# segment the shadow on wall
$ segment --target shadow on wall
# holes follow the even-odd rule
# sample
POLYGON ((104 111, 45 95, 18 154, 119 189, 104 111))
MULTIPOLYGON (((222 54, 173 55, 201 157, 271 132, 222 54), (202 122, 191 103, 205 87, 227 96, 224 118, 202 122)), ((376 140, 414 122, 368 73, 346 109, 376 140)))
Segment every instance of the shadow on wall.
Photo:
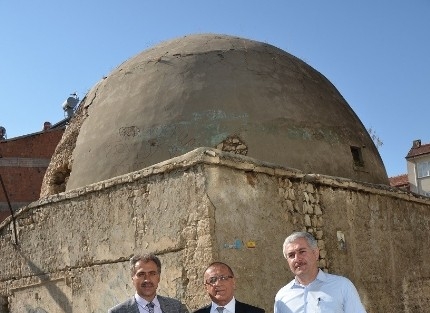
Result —
MULTIPOLYGON (((40 284, 43 284, 45 289, 52 299, 64 313, 71 313, 73 312, 71 303, 67 296, 59 287, 54 284, 52 284, 52 280, 48 276, 44 274, 39 273, 43 273, 41 269, 35 265, 32 261, 28 259, 18 247, 18 252, 26 262, 33 273, 38 276, 40 280, 40 284)), ((40 307, 26 307, 26 312, 48 312, 48 311, 40 307)), ((2 302, 0 298, 0 307, 1 309, 2 302)), ((7 305, 7 299, 6 301, 6 307, 7 305)), ((7 310, 4 312, 8 312, 7 310)))

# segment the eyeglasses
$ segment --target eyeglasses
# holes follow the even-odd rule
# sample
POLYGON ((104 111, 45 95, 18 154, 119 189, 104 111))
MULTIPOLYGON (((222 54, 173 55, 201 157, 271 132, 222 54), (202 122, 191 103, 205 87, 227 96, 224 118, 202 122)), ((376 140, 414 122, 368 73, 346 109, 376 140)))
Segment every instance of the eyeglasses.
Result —
POLYGON ((205 284, 213 285, 218 281, 226 281, 231 278, 233 278, 234 277, 230 275, 228 276, 221 275, 219 276, 215 276, 211 277, 205 281, 205 284))

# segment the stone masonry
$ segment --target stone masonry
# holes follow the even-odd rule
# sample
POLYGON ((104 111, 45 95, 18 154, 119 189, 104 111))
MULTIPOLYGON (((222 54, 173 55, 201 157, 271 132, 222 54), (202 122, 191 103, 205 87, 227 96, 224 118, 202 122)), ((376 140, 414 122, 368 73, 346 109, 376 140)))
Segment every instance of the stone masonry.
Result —
POLYGON ((0 312, 106 312, 108 308, 131 296, 134 292, 128 270, 128 260, 133 253, 153 252, 160 256, 163 265, 159 294, 180 298, 191 311, 209 302, 203 287, 203 271, 210 262, 221 259, 231 265, 237 277, 237 298, 242 301, 261 306, 271 313, 275 292, 293 278, 282 254, 282 243, 288 234, 296 230, 307 230, 316 236, 321 252, 320 266, 327 272, 344 275, 354 282, 368 313, 393 312, 416 313, 430 312, 430 267, 429 260, 430 200, 383 185, 373 185, 334 177, 309 174, 263 162, 241 155, 210 148, 199 148, 186 154, 138 171, 66 192, 43 198, 21 209, 16 216, 17 239, 15 243, 12 219, 8 217, 0 226, 0 312))

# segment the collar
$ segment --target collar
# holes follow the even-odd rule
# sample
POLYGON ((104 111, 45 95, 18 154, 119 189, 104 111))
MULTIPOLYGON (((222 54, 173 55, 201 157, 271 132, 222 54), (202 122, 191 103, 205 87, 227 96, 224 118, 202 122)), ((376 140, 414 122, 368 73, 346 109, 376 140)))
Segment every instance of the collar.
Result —
MULTIPOLYGON (((235 308, 236 302, 234 295, 230 302, 223 306, 227 312, 233 313, 235 312, 235 308)), ((220 306, 212 301, 211 310, 211 312, 217 312, 216 308, 220 306)))
MULTIPOLYGON (((135 299, 138 304, 145 308, 146 306, 146 305, 150 302, 145 299, 141 297, 136 293, 135 295, 135 299)), ((160 304, 158 300, 157 295, 156 295, 152 301, 154 303, 155 307, 159 307, 160 309, 160 304)))
POLYGON ((316 280, 323 281, 324 281, 324 282, 328 280, 328 277, 326 273, 320 269, 319 269, 316 279, 316 280))
POLYGON ((319 268, 317 275, 315 279, 307 285, 304 285, 300 283, 297 279, 297 276, 293 281, 293 285, 292 283, 291 288, 304 288, 312 284, 316 281, 320 281, 324 282, 327 281, 327 274, 320 269, 319 268))

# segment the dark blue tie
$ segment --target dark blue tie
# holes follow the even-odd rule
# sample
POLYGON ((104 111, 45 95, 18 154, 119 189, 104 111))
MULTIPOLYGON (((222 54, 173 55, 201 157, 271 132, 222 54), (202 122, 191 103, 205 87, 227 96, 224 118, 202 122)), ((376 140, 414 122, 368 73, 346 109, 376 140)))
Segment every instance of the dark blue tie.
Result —
POLYGON ((153 302, 149 302, 146 306, 147 306, 148 310, 149 313, 154 313, 154 306, 155 306, 153 302))

